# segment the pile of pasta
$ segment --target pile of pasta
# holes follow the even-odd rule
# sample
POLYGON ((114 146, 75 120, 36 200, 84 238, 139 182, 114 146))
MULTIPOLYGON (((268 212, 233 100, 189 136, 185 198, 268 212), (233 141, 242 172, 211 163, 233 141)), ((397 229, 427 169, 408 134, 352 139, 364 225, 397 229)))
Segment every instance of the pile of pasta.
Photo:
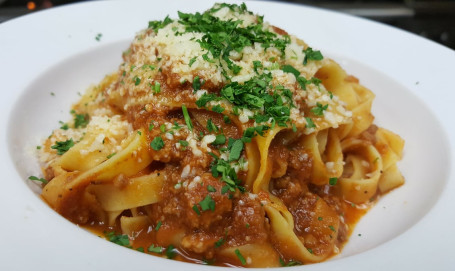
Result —
POLYGON ((339 252, 360 216, 383 194, 403 184, 404 180, 396 164, 402 157, 404 141, 392 132, 374 125, 371 110, 374 94, 349 75, 335 62, 294 36, 268 23, 248 10, 245 5, 217 4, 203 13, 188 14, 179 12, 179 18, 150 22, 149 27, 137 34, 129 49, 123 53, 124 61, 116 72, 108 76, 99 84, 88 89, 71 110, 73 119, 65 123, 44 141, 39 153, 46 181, 41 196, 51 207, 68 219, 91 230, 115 243, 147 253, 189 262, 234 266, 260 267, 283 266, 321 262, 339 252))

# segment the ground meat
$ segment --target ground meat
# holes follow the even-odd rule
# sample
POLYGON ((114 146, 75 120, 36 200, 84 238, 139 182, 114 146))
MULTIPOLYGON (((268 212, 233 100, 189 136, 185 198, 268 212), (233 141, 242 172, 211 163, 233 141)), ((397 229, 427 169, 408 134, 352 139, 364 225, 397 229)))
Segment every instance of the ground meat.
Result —
POLYGON ((268 239, 268 224, 266 223, 265 212, 259 201, 253 198, 247 193, 240 195, 240 197, 234 201, 234 209, 232 215, 232 220, 228 234, 229 238, 228 245, 234 246, 243 245, 249 243, 261 243, 268 239))
POLYGON ((306 247, 310 249, 317 255, 328 254, 332 253, 336 244, 340 221, 336 212, 321 197, 309 192, 303 196, 289 204, 288 208, 294 218, 295 227, 294 230, 298 236, 302 238, 306 247))

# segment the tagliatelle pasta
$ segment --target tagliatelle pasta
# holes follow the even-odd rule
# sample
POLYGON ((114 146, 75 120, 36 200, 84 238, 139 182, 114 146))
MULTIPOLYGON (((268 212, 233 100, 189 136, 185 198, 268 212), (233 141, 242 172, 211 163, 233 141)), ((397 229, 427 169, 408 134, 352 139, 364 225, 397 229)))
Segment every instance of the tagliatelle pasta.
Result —
POLYGON ((87 90, 71 111, 73 119, 54 131, 40 149, 39 156, 43 165, 44 179, 32 178, 43 182, 42 198, 54 209, 68 219, 95 232, 120 245, 154 255, 190 262, 231 266, 260 267, 286 266, 321 262, 339 253, 358 219, 381 195, 405 183, 396 163, 401 159, 404 142, 398 135, 374 125, 371 110, 374 94, 349 75, 336 63, 294 36, 268 23, 248 10, 244 4, 216 4, 204 13, 187 14, 179 12, 178 18, 149 22, 149 27, 138 33, 129 48, 123 54, 123 61, 117 72, 105 77, 101 83, 87 90))

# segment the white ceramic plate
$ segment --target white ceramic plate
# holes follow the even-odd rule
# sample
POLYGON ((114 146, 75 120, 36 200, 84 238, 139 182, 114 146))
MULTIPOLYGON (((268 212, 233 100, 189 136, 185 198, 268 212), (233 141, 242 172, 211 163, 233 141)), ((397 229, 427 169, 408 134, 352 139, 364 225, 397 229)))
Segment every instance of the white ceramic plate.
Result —
MULTIPOLYGON (((153 270, 167 269, 210 270, 215 268, 178 262, 147 255, 109 243, 77 227, 54 212, 40 199, 38 186, 26 180, 30 175, 38 175, 39 167, 33 156, 34 147, 54 129, 58 127, 58 120, 70 120, 69 107, 89 85, 98 82, 106 74, 116 70, 121 61, 121 54, 137 31, 146 27, 149 20, 161 20, 168 14, 175 19, 177 10, 188 12, 203 11, 212 5, 213 1, 120 1, 92 2, 55 8, 16 19, 0 25, 0 71, 1 83, 0 104, 1 142, 0 151, 1 171, 0 204, 2 244, 0 251, 0 270, 123 270, 143 268, 153 270), (100 32, 101 40, 95 39, 100 32)), ((356 76, 377 95, 373 108, 377 123, 398 133, 406 140, 405 155, 400 165, 407 184, 385 196, 359 223, 342 254, 325 263, 294 268, 301 270, 451 270, 455 267, 453 226, 455 222, 455 178, 453 168, 455 129, 455 89, 452 83, 455 72, 455 52, 425 39, 381 24, 332 12, 307 7, 269 2, 247 2, 249 9, 265 16, 266 20, 298 36, 337 61, 351 74, 356 76)))

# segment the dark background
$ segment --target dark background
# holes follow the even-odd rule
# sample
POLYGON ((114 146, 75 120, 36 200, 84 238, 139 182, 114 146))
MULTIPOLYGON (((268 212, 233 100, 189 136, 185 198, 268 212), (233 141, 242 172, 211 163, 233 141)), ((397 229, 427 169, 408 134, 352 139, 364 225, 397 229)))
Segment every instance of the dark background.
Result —
MULTIPOLYGON (((409 31, 428 38, 448 47, 455 49, 455 0, 340 0, 283 0, 280 2, 286 2, 320 7, 335 10, 378 21, 409 31)), ((0 23, 16 17, 42 9, 49 8, 56 6, 81 1, 61 0, 38 0, 34 1, 14 0, 0 0, 0 23)))

